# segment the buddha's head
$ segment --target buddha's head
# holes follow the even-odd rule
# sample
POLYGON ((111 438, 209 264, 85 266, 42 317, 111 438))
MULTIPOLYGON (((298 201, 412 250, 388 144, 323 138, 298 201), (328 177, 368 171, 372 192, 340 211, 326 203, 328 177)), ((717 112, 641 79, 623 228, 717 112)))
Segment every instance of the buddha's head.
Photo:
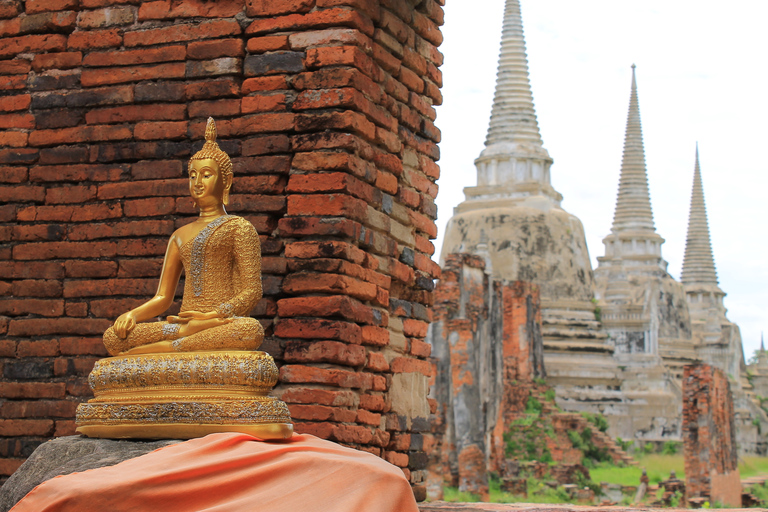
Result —
POLYGON ((190 160, 188 170, 190 180, 189 184, 190 194, 195 202, 200 206, 202 201, 214 200, 224 204, 228 204, 233 175, 232 170, 232 163, 229 156, 221 150, 216 142, 217 133, 214 119, 209 117, 206 125, 205 136, 206 141, 203 146, 190 160))

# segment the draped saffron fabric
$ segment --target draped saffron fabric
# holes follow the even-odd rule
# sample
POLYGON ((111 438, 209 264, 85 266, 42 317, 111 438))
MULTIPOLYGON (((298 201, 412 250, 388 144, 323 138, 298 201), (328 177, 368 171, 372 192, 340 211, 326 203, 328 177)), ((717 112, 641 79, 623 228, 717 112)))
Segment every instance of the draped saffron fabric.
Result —
POLYGON ((419 512, 410 486, 400 469, 375 456, 308 435, 296 435, 284 442, 265 442, 246 434, 234 433, 219 433, 165 447, 144 455, 115 465, 57 477, 40 484, 13 508, 11 512, 185 511, 235 512, 246 511, 295 512, 419 512))

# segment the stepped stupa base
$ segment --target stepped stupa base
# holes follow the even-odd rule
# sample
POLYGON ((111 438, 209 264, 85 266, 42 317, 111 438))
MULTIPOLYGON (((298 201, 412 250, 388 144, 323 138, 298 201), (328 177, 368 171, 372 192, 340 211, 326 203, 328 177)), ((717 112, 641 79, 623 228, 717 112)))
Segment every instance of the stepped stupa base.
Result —
POLYGON ((87 403, 79 404, 77 412, 77 432, 89 437, 123 439, 190 439, 220 432, 236 432, 248 434, 265 440, 288 439, 294 431, 286 403, 267 395, 277 382, 278 371, 271 356, 263 352, 249 351, 209 351, 203 352, 147 354, 117 356, 98 361, 89 377, 89 382, 94 390, 95 397, 87 403))

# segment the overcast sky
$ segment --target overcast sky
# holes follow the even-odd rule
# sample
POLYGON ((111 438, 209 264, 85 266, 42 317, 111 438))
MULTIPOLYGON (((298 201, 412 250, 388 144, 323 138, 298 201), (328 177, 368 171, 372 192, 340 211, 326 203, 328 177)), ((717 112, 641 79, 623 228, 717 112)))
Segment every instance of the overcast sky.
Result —
MULTIPOLYGON (((698 140, 704 189, 715 261, 729 319, 740 326, 747 358, 759 347, 761 330, 768 330, 768 227, 768 166, 764 155, 768 130, 768 29, 768 2, 757 0, 735 0, 726 4, 712 0, 521 0, 533 95, 544 145, 554 160, 551 183, 564 197, 562 207, 583 221, 593 267, 605 251, 601 240, 610 232, 618 185, 631 79, 631 65, 635 62, 651 202, 657 231, 666 241, 661 250, 672 276, 679 280, 684 252, 696 145, 698 140)), ((505 0, 450 0, 445 7, 443 85, 444 104, 438 110, 438 125, 442 131, 437 254, 439 258, 444 228, 455 206, 464 200, 463 187, 476 185, 474 161, 482 151, 492 104, 505 0)))

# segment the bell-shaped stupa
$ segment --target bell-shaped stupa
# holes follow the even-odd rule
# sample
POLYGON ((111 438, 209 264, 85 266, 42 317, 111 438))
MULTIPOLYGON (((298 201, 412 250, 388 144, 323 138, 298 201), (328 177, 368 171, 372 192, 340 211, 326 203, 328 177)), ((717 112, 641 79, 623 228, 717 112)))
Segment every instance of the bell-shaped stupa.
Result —
POLYGON ((495 96, 484 150, 476 160, 477 186, 465 188, 465 201, 458 205, 447 225, 441 256, 442 262, 453 253, 477 253, 481 245, 487 254, 494 279, 530 282, 540 287, 544 362, 549 383, 556 387, 560 404, 570 409, 597 410, 598 405, 622 400, 614 390, 619 386, 618 369, 595 311, 593 275, 583 227, 579 219, 561 208, 562 196, 551 185, 550 168, 553 162, 542 143, 531 91, 519 0, 506 0, 495 96))

